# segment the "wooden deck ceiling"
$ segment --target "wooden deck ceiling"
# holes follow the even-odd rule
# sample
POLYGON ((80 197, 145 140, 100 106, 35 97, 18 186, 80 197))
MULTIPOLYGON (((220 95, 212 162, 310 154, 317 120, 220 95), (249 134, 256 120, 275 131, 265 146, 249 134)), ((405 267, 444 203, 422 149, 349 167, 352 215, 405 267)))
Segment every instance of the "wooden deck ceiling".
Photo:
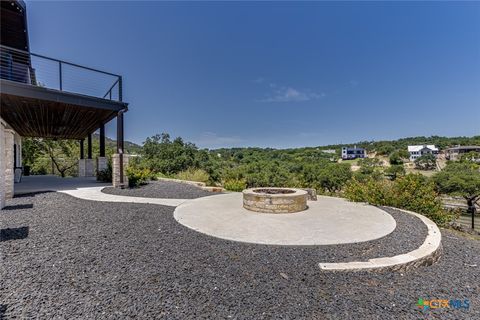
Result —
POLYGON ((33 137, 67 139, 84 139, 88 134, 92 133, 102 125, 114 118, 120 110, 127 111, 127 103, 93 97, 35 86, 2 79, 0 85, 1 96, 0 115, 19 135, 26 137, 33 137))

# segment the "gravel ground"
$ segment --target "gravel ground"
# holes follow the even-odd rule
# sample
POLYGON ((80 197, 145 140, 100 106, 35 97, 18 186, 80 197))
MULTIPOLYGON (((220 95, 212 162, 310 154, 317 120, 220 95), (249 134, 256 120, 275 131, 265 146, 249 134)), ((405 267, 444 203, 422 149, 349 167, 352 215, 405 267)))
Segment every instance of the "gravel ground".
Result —
POLYGON ((152 181, 145 185, 135 188, 120 189, 118 188, 109 187, 102 189, 102 192, 109 194, 125 196, 131 196, 153 198, 163 198, 186 199, 192 199, 216 194, 202 189, 198 187, 184 183, 179 183, 167 181, 152 181))
POLYGON ((321 272, 317 264, 332 259, 366 258, 381 251, 386 254, 397 236, 395 248, 407 251, 421 243, 419 235, 425 232, 419 222, 400 212, 389 211, 397 221, 397 230, 388 237, 362 244, 320 247, 289 247, 243 244, 210 237, 189 229, 177 223, 172 216, 174 208, 156 205, 89 202, 57 193, 45 193, 9 200, 7 210, 0 211, 2 263, 0 267, 0 312, 6 318, 56 318, 60 319, 127 318, 210 319, 224 318, 243 319, 402 319, 433 317, 452 319, 480 319, 480 241, 471 240, 451 231, 443 230, 444 255, 436 264, 406 272, 346 273, 321 272), (431 310, 424 313, 414 306, 419 298, 470 299, 470 310, 431 310))

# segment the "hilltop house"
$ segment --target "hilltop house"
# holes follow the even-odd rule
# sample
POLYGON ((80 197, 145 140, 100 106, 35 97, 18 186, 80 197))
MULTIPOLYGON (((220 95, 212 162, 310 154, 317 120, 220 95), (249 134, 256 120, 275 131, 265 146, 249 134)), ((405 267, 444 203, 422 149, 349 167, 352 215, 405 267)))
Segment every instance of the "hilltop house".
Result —
POLYGON ((462 154, 465 154, 471 152, 475 152, 480 153, 480 146, 458 146, 450 148, 449 148, 445 150, 446 159, 449 160, 458 160, 462 154))
POLYGON ((409 159, 411 160, 409 161, 414 161, 418 158, 424 155, 429 154, 437 155, 439 150, 435 145, 411 145, 413 146, 408 146, 408 151, 410 155, 409 159))
POLYGON ((122 101, 122 76, 48 57, 30 52, 27 23, 26 4, 21 0, 1 1, 0 88, 0 209, 5 205, 5 199, 13 197, 14 191, 14 181, 21 181, 18 177, 22 171, 22 137, 31 137, 61 139, 73 139, 79 141, 80 147, 78 166, 78 176, 83 177, 95 176, 95 172, 107 168, 107 160, 105 156, 105 123, 117 118, 117 152, 113 156, 113 185, 121 188, 126 182, 124 168, 128 162, 128 157, 124 157, 124 140, 123 133, 124 117, 128 104, 122 101), (96 163, 92 157, 92 135, 98 128, 100 132, 100 148, 96 163), (87 156, 84 155, 84 140, 87 140, 87 156), (85 86, 85 83, 95 83, 91 86, 85 86))
POLYGON ((342 151, 341 156, 343 160, 346 160, 360 158, 366 158, 367 154, 365 149, 363 148, 359 148, 356 146, 352 147, 342 147, 342 151))

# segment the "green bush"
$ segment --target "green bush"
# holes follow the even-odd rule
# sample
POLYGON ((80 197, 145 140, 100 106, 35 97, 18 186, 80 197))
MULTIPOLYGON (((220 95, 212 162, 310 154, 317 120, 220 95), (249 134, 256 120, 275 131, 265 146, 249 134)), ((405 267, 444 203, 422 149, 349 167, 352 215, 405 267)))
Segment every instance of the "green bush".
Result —
POLYGON ((180 172, 175 175, 175 178, 182 180, 194 181, 199 182, 207 183, 209 181, 210 177, 208 173, 204 170, 200 169, 196 169, 190 168, 190 169, 180 172))
POLYGON ((436 166, 436 157, 432 154, 425 154, 414 160, 415 166, 416 168, 422 170, 434 170, 436 166))
POLYGON ((443 208, 441 202, 435 189, 435 184, 431 180, 420 174, 410 174, 397 179, 393 184, 393 197, 391 206, 413 211, 424 215, 431 219, 439 225, 444 225, 450 221, 453 217, 446 212, 443 208))
POLYGON ((247 184, 245 180, 241 179, 230 179, 232 180, 227 180, 224 184, 224 188, 227 190, 231 191, 240 192, 247 188, 247 184))
POLYGON ((392 165, 384 170, 384 174, 387 178, 391 180, 395 180, 399 177, 404 176, 406 173, 406 171, 403 165, 392 165))
POLYGON ((394 181, 368 179, 361 181, 354 179, 348 183, 344 191, 344 196, 351 201, 360 202, 366 202, 375 205, 390 206, 408 210, 422 214, 433 220, 436 224, 444 225, 451 221, 454 217, 454 215, 442 209, 442 205, 437 193, 433 182, 420 174, 410 174, 398 178, 394 181))
POLYGON ((389 157, 389 161, 391 165, 400 165, 404 163, 406 159, 410 158, 409 157, 409 154, 407 150, 403 149, 399 150, 397 150, 391 153, 389 157))
POLYGON ((388 181, 382 180, 377 180, 372 178, 368 178, 363 180, 358 180, 354 178, 348 182, 344 190, 344 196, 348 199, 355 202, 364 202, 375 205, 391 205, 392 194, 391 185, 388 181))
POLYGON ((112 166, 110 161, 108 161, 107 166, 108 167, 104 169, 97 172, 97 181, 104 182, 112 182, 112 166))
POLYGON ((145 184, 150 180, 152 176, 152 172, 148 169, 143 168, 145 169, 138 168, 134 166, 128 166, 126 172, 127 178, 128 176, 128 181, 129 187, 137 187, 145 184))
POLYGON ((305 166, 303 173, 303 186, 316 189, 321 195, 325 192, 331 193, 335 193, 341 190, 345 183, 351 179, 352 173, 349 164, 327 163, 323 164, 318 164, 311 166, 305 166))

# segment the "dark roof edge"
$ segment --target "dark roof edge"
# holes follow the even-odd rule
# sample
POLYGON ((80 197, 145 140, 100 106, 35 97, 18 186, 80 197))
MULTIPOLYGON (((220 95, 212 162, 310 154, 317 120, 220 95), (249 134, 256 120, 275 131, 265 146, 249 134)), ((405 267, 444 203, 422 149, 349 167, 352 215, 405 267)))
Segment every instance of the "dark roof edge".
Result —
POLYGON ((46 100, 61 103, 76 105, 86 107, 116 111, 128 111, 128 103, 100 98, 74 93, 52 89, 21 83, 3 79, 0 79, 0 92, 3 93, 18 96, 23 96, 34 99, 46 100))

